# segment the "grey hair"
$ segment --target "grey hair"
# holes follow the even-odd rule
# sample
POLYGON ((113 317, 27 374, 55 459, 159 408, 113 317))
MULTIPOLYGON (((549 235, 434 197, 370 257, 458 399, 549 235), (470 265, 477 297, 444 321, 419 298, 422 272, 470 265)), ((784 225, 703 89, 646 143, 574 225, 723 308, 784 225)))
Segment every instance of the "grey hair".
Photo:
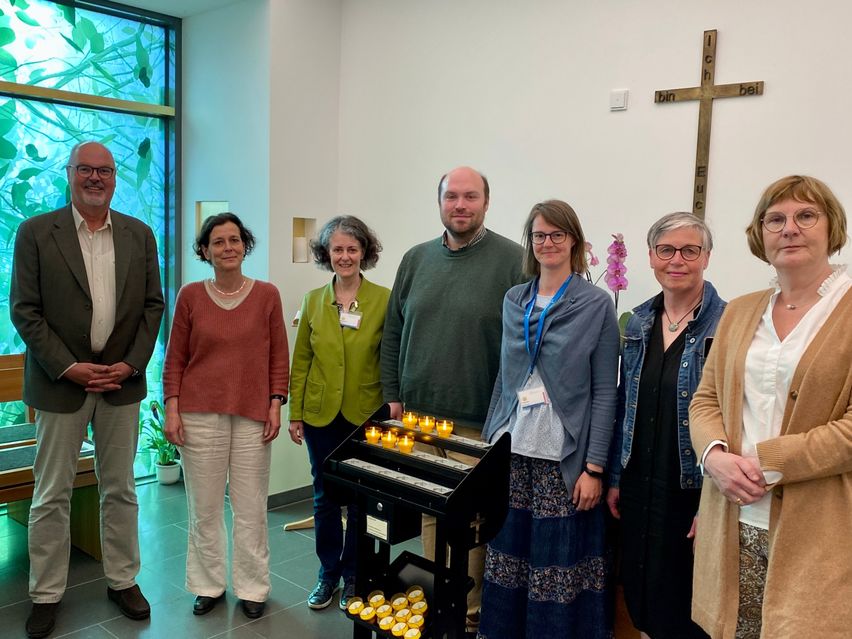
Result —
POLYGON ((343 215, 330 219, 321 229, 316 239, 311 241, 310 246, 314 261, 321 268, 332 271, 331 260, 329 250, 331 238, 335 232, 339 231, 352 237, 359 243, 364 253, 360 266, 363 271, 376 266, 382 247, 374 232, 362 221, 355 216, 343 215))
POLYGON ((683 228, 691 228, 696 230, 702 235, 702 249, 708 252, 712 251, 713 247, 713 240, 711 231, 704 221, 691 213, 687 212, 673 212, 662 217, 653 224, 650 228, 647 235, 647 243, 649 249, 653 249, 662 235, 675 230, 683 228))

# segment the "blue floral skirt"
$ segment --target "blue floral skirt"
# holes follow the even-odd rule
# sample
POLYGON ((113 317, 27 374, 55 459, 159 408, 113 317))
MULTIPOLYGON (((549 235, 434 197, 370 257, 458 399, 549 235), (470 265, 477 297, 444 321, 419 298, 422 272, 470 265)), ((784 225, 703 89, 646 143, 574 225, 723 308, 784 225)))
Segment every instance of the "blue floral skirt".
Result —
POLYGON ((510 502, 507 518, 501 531, 488 546, 485 570, 479 639, 535 639, 552 637, 586 639, 609 639, 613 636, 610 599, 606 591, 608 564, 606 556, 603 503, 588 511, 576 511, 557 462, 513 455, 511 459, 510 502))

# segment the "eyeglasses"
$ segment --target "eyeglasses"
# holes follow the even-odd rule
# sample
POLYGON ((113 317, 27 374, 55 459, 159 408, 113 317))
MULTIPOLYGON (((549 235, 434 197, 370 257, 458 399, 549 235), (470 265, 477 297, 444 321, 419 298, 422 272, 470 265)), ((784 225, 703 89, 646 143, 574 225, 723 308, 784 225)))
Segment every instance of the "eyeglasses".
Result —
MULTIPOLYGON (((812 209, 803 209, 795 213, 792 218, 799 229, 808 229, 815 226, 821 213, 812 209)), ((787 216, 779 212, 763 215, 761 221, 766 230, 773 233, 778 233, 782 231, 787 223, 787 216)))
POLYGON ((94 167, 87 165, 68 165, 69 168, 74 168, 78 176, 85 178, 92 176, 96 172, 98 176, 103 179, 107 179, 111 177, 115 174, 115 168, 106 166, 98 167, 94 167))
POLYGON ((675 254, 679 252, 683 260, 688 261, 692 261, 697 260, 700 256, 702 251, 702 247, 697 245, 684 245, 683 247, 677 248, 671 245, 663 244, 659 244, 654 247, 655 253, 657 257, 663 260, 670 260, 674 258, 675 254))
POLYGON ((530 238, 533 244, 539 245, 544 244, 547 238, 549 237, 553 244, 560 244, 565 242, 569 234, 564 231, 555 231, 550 233, 538 232, 534 232, 530 233, 530 238))

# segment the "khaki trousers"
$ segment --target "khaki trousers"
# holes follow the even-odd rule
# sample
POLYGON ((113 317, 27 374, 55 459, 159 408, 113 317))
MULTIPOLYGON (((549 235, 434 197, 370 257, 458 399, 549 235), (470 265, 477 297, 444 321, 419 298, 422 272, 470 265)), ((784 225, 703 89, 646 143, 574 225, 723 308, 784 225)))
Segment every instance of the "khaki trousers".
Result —
POLYGON ((55 603, 61 600, 66 588, 70 548, 70 501, 82 443, 91 422, 95 447, 95 468, 100 498, 100 532, 104 573, 109 587, 119 590, 133 586, 140 567, 138 540, 138 510, 133 472, 139 429, 139 403, 117 406, 110 405, 99 393, 88 393, 82 408, 72 413, 36 412, 36 428, 37 450, 33 470, 35 479, 32 505, 29 516, 28 540, 30 563, 29 593, 33 603, 55 603))
MULTIPOLYGON (((470 620, 477 620, 473 623, 469 622, 470 627, 478 626, 478 617, 481 605, 483 580, 486 552, 486 545, 481 545, 470 550, 468 558, 468 575, 474 579, 474 586, 468 594, 467 602, 468 606, 467 615, 470 620)), ((423 555, 428 559, 434 561, 435 557, 436 530, 436 518, 429 515, 422 515, 421 539, 423 547, 423 555)), ((476 458, 424 444, 418 444, 418 449, 428 453, 443 456, 469 464, 474 464, 479 460, 476 458)), ((477 440, 482 439, 480 430, 455 425, 453 433, 458 435, 477 440)), ((448 547, 447 560, 450 560, 450 550, 448 547)))
POLYGON ((181 413, 184 431, 184 444, 181 451, 189 514, 186 589, 197 595, 216 597, 226 590, 227 541, 224 514, 224 496, 227 482, 233 518, 233 539, 231 579, 234 592, 239 599, 260 602, 267 600, 270 589, 267 505, 271 452, 271 444, 262 443, 263 423, 236 416, 211 413, 181 413))

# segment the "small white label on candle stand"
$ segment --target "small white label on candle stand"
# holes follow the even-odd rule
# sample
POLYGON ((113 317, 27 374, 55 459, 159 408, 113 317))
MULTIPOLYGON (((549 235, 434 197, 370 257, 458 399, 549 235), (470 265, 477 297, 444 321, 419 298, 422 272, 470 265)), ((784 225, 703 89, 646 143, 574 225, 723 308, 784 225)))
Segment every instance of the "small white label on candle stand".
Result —
POLYGON ((367 525, 367 533, 377 538, 387 541, 388 539, 388 522, 370 515, 367 515, 366 521, 367 525))

